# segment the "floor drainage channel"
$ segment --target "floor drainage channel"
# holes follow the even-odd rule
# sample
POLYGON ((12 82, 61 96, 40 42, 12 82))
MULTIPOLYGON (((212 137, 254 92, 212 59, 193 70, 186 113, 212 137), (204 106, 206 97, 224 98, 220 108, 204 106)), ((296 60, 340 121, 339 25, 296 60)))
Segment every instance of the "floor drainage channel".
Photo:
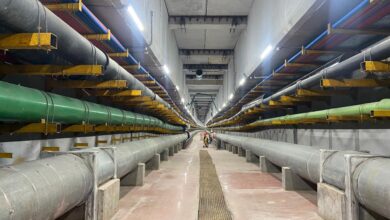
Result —
POLYGON ((199 154, 200 156, 200 175, 199 182, 200 180, 199 189, 199 201, 198 220, 231 220, 232 218, 231 214, 226 204, 221 185, 218 178, 215 167, 213 163, 212 159, 207 150, 200 150, 199 154))

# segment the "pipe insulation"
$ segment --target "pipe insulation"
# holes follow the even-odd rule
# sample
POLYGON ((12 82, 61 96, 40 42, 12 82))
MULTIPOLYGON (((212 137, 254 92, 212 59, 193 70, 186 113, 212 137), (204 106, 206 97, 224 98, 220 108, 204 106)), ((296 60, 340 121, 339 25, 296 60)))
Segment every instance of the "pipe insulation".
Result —
POLYGON ((13 32, 29 32, 27 33, 39 32, 38 27, 41 27, 41 32, 49 32, 55 34, 58 40, 58 48, 48 53, 40 53, 40 56, 46 56, 46 60, 50 60, 54 61, 59 59, 50 59, 50 57, 57 56, 62 57, 74 65, 101 65, 105 67, 103 79, 126 80, 129 88, 143 91, 141 95, 152 97, 169 108, 169 104, 167 103, 122 67, 119 64, 81 35, 44 6, 37 0, 0 0, 0 26, 1 26, 13 32))
MULTIPOLYGON (((222 134, 217 134, 217 139, 230 144, 244 148, 259 156, 264 156, 273 163, 281 167, 289 167, 297 174, 305 179, 314 183, 319 182, 320 168, 320 149, 311 146, 301 145, 247 137, 222 134)), ((352 180, 353 190, 358 201, 367 208, 387 218, 390 218, 390 209, 387 208, 390 206, 390 170, 387 168, 390 167, 390 159, 378 157, 366 160, 359 165, 353 173, 352 180)), ((361 155, 365 153, 353 151, 340 151, 333 154, 324 162, 323 173, 323 178, 324 182, 335 186, 341 189, 345 189, 345 178, 346 162, 344 156, 347 154, 357 154, 361 155)))
POLYGON ((144 115, 106 106, 59 95, 0 81, 0 113, 0 121, 15 122, 38 122, 42 119, 46 119, 49 123, 76 124, 80 124, 85 123, 95 125, 105 124, 106 125, 129 125, 152 126, 158 127, 174 131, 183 131, 183 127, 171 125, 151 116, 144 115))
MULTIPOLYGON (((4 167, 0 169, 0 220, 23 220, 28 219, 37 220, 54 219, 59 217, 74 207, 84 202, 93 189, 93 174, 89 163, 80 157, 72 154, 67 154, 29 162, 18 165, 4 167)), ((177 144, 183 142, 188 138, 187 134, 173 135, 147 139, 116 145, 117 167, 118 178, 121 178, 134 169, 138 163, 144 163, 151 159, 155 154, 160 153, 164 150, 177 144)), ((93 151, 97 152, 97 160, 98 180, 99 184, 103 183, 113 177, 114 171, 114 163, 111 154, 102 149, 96 148, 90 148, 82 151, 93 151)), ((193 131, 190 136, 195 135, 193 131)))

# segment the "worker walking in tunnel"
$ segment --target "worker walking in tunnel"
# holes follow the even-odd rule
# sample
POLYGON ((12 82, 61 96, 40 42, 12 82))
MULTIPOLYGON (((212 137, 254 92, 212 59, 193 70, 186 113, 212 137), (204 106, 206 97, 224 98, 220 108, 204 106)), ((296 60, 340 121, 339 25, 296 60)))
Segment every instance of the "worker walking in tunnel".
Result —
POLYGON ((206 131, 203 136, 203 141, 204 143, 203 148, 208 148, 209 142, 209 135, 207 131, 206 131))

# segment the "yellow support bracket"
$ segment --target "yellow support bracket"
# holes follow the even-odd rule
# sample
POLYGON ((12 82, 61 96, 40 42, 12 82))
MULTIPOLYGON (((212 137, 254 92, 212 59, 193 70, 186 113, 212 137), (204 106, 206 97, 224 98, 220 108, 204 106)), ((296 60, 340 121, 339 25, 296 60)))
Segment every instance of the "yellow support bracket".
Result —
POLYGON ((143 81, 141 80, 142 83, 147 86, 150 85, 156 85, 157 83, 153 80, 143 81))
POLYGON ((108 32, 105 34, 86 34, 82 35, 87 39, 89 40, 104 41, 110 41, 111 39, 111 32, 109 29, 108 32))
POLYGON ((138 97, 128 97, 130 98, 124 97, 113 97, 113 101, 118 102, 129 103, 129 104, 132 103, 136 103, 152 101, 153 99, 152 97, 146 96, 140 96, 138 97))
POLYGON ((390 79, 384 79, 380 80, 374 79, 345 79, 341 80, 329 79, 322 79, 321 82, 321 87, 325 88, 330 87, 337 88, 335 87, 342 88, 361 88, 368 87, 366 88, 375 87, 386 87, 390 86, 390 79))
POLYGON ((345 91, 327 90, 312 90, 302 89, 298 89, 295 95, 299 97, 328 97, 336 95, 347 95, 351 93, 349 91, 345 91))
POLYGON ((331 122, 335 122, 350 121, 360 121, 369 120, 370 118, 370 116, 368 115, 359 115, 355 116, 329 116, 327 117, 327 121, 331 122))
POLYGON ((62 132, 83 133, 87 133, 94 132, 94 125, 82 124, 78 124, 80 125, 71 125, 62 129, 62 132))
POLYGON ((124 97, 138 97, 142 95, 142 91, 140 90, 125 90, 121 91, 103 90, 97 90, 91 95, 98 96, 103 96, 108 97, 106 96, 124 97))
POLYGON ((390 62, 374 61, 366 61, 362 63, 362 70, 371 73, 379 73, 377 72, 386 73, 390 73, 390 62))
POLYGON ((286 59, 285 62, 284 66, 287 67, 293 67, 297 68, 304 67, 309 67, 316 68, 320 66, 319 64, 305 63, 289 63, 286 59))
POLYGON ((58 152, 60 151, 60 147, 56 146, 51 146, 47 147, 42 147, 41 151, 44 152, 58 152))
POLYGON ((1 152, 0 154, 0 158, 6 159, 10 159, 13 158, 13 154, 11 153, 1 152))
POLYGON ((0 74, 14 74, 21 75, 44 76, 66 76, 81 75, 98 76, 102 75, 103 71, 103 67, 100 65, 81 65, 71 66, 49 65, 0 65, 0 74))
POLYGON ((371 117, 376 118, 389 118, 390 116, 390 110, 373 110, 371 113, 371 117))
POLYGON ((293 106, 296 105, 292 102, 288 102, 276 101, 270 100, 269 102, 269 106, 293 106))
POLYGON ((57 49, 57 36, 51 33, 19 33, 17 34, 0 34, 0 49, 5 50, 35 50, 33 49, 42 50, 48 50, 57 49))
POLYGON ((327 50, 319 50, 307 49, 303 47, 302 46, 301 53, 303 55, 307 55, 320 54, 318 55, 325 54, 340 54, 346 52, 344 51, 327 50))
POLYGON ((135 71, 140 69, 141 68, 140 64, 136 64, 134 65, 123 65, 122 67, 127 70, 131 71, 135 71))
POLYGON ((51 80, 53 81, 48 81, 48 85, 54 88, 62 88, 83 89, 107 89, 112 88, 114 89, 127 88, 127 81, 125 80, 112 80, 100 82, 96 81, 78 80, 69 80, 65 81, 57 80, 51 80))
POLYGON ((49 10, 54 11, 67 11, 71 12, 82 11, 82 9, 83 5, 82 0, 78 0, 80 1, 77 3, 59 3, 45 4, 45 5, 49 10))
POLYGON ((331 24, 328 24, 328 30, 327 28, 328 35, 332 34, 336 34, 353 35, 386 35, 384 36, 390 35, 390 30, 378 29, 339 29, 333 28, 331 24))
POLYGON ((112 57, 116 57, 123 58, 129 57, 129 51, 127 50, 124 52, 110 53, 108 53, 108 56, 112 57))
POLYGON ((85 148, 89 147, 89 144, 87 143, 74 143, 74 145, 72 146, 79 148, 85 148))

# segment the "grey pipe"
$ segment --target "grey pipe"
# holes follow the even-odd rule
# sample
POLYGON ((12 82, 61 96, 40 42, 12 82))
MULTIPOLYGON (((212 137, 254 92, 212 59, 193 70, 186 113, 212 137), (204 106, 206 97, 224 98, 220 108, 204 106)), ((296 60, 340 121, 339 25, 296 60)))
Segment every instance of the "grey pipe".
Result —
MULTIPOLYGON (((12 166, 5 167, 0 169, 0 220, 19 220, 32 219, 37 220, 54 219, 59 217, 74 207, 84 202, 93 189, 93 175, 90 165, 78 156, 68 154, 34 161, 12 166)), ((117 173, 119 178, 124 176, 136 167, 138 163, 146 162, 152 158, 156 153, 160 153, 165 149, 184 141, 188 138, 187 134, 180 134, 178 135, 166 136, 141 140, 117 145, 117 173)), ((114 164, 110 154, 104 150, 96 148, 86 149, 98 152, 97 156, 98 170, 99 175, 98 182, 103 183, 113 177, 114 171, 114 164)), ((191 136, 196 133, 192 131, 191 136)))
MULTIPOLYGON (((289 167, 298 175, 314 183, 319 182, 320 169, 320 150, 310 146, 279 142, 254 138, 221 134, 215 136, 222 141, 247 149, 259 156, 264 156, 273 163, 281 167, 289 167)), ((355 171, 352 178, 353 190, 358 201, 366 207, 375 212, 385 217, 390 218, 390 185, 390 159, 382 158, 370 159, 360 164, 355 171)), ((345 154, 362 154, 361 152, 351 151, 341 151, 331 155, 324 163, 323 178, 324 182, 335 186, 341 189, 345 189, 345 154)))
POLYGON ((152 97, 169 108, 169 104, 167 103, 128 72, 115 61, 107 56, 106 54, 95 46, 44 6, 37 0, 0 0, 0 25, 14 32, 38 32, 39 24, 42 28, 41 32, 49 32, 55 34, 58 40, 58 49, 45 54, 39 54, 48 57, 59 55, 75 65, 80 64, 93 64, 105 66, 104 78, 109 79, 116 79, 127 80, 129 88, 141 90, 143 95, 152 97))

